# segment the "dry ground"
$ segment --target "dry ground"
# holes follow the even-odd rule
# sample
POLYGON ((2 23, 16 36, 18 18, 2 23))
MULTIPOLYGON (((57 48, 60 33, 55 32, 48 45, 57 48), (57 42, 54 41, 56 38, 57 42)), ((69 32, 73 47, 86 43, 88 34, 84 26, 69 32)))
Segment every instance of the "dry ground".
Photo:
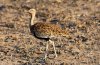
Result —
POLYGON ((0 65, 100 65, 100 0, 0 0, 0 65), (58 56, 57 58, 54 58, 54 53, 51 45, 49 51, 49 52, 47 60, 44 60, 45 46, 46 41, 37 39, 30 33, 29 24, 31 17, 27 10, 34 8, 37 10, 37 14, 36 15, 37 19, 36 20, 44 22, 50 22, 53 24, 57 24, 61 25, 62 28, 68 30, 69 32, 73 37, 70 39, 62 38, 61 40, 57 39, 55 39, 55 43, 58 56))

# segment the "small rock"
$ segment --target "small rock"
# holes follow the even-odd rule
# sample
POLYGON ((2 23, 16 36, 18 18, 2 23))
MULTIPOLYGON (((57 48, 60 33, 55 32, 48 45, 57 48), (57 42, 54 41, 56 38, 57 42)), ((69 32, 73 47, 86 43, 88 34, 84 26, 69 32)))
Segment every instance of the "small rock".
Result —
POLYGON ((50 21, 52 24, 56 24, 60 21, 58 19, 54 19, 50 21))
POLYGON ((82 42, 85 42, 89 39, 83 36, 77 36, 78 39, 81 39, 82 42))
POLYGON ((66 25, 64 24, 60 24, 62 29, 66 29, 66 25))
POLYGON ((13 42, 13 40, 11 36, 7 36, 7 38, 6 36, 4 42, 13 42))
POLYGON ((71 29, 75 29, 76 25, 74 22, 69 21, 67 25, 67 27, 71 29))
POLYGON ((50 54, 49 53, 48 58, 51 59, 55 58, 55 55, 54 54, 50 54))
POLYGON ((6 24, 6 27, 10 28, 14 28, 14 24, 12 23, 8 23, 10 24, 6 24))
POLYGON ((4 10, 2 9, 6 7, 4 5, 0 3, 0 10, 4 10))
POLYGON ((38 59, 37 57, 35 61, 38 63, 44 64, 45 63, 45 59, 41 57, 38 57, 38 59))

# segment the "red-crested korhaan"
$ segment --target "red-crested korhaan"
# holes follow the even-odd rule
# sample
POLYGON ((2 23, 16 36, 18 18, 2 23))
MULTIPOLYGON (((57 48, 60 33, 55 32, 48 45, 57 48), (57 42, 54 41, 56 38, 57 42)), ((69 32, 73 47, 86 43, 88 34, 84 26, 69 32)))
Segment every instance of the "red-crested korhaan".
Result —
POLYGON ((46 49, 45 58, 47 58, 48 47, 48 43, 50 43, 53 45, 55 56, 57 57, 56 49, 55 48, 55 44, 53 40, 52 42, 52 38, 63 37, 61 36, 68 37, 69 36, 67 31, 62 29, 59 25, 49 23, 45 22, 34 21, 36 13, 36 10, 35 9, 31 9, 30 8, 29 13, 31 13, 31 20, 30 25, 30 29, 32 33, 33 35, 34 33, 34 36, 40 39, 48 40, 46 41, 48 42, 46 45, 46 49))

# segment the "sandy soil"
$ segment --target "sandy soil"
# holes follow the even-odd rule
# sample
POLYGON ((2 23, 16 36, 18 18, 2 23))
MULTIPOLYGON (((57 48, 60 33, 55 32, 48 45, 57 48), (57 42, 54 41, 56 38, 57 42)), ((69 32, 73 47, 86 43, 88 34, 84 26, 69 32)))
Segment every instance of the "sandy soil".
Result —
POLYGON ((0 65, 100 65, 100 0, 0 0, 0 65), (60 25, 63 29, 68 30, 72 37, 71 39, 61 38, 61 40, 57 39, 55 39, 55 43, 58 56, 59 57, 55 58, 54 53, 52 46, 49 46, 49 52, 47 60, 44 59, 46 41, 35 38, 30 32, 29 25, 31 17, 27 10, 34 8, 37 10, 36 19, 37 21, 46 22, 51 22, 52 24, 56 24, 60 25))

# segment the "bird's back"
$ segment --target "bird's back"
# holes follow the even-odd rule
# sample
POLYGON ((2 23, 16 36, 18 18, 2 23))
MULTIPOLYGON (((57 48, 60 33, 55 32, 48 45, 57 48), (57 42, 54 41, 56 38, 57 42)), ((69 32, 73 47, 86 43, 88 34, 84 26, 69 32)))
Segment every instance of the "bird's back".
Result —
POLYGON ((67 35, 67 31, 65 30, 61 30, 63 29, 59 26, 55 24, 46 23, 42 22, 39 22, 37 23, 32 26, 31 25, 31 30, 34 34, 36 37, 43 38, 48 38, 52 37, 65 36, 67 35))

